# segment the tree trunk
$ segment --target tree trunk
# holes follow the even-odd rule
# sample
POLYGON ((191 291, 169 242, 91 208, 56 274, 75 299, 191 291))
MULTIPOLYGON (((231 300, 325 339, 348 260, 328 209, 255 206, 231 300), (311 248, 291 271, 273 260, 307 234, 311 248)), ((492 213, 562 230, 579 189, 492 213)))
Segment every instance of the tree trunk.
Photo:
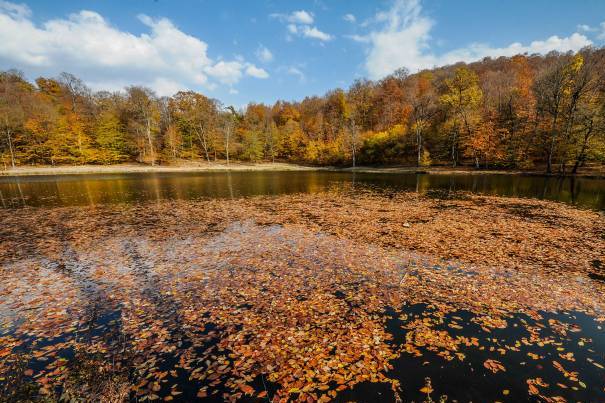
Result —
POLYGON ((418 127, 418 122, 417 124, 416 131, 417 151, 417 167, 421 167, 422 151, 422 135, 421 131, 418 127))
POLYGON ((11 162, 12 168, 15 168, 15 160, 14 153, 11 136, 11 130, 7 128, 6 131, 7 139, 9 147, 9 149, 11 157, 11 162))
POLYGON ((153 146, 153 143, 151 135, 151 123, 149 118, 147 118, 146 121, 146 133, 150 149, 151 161, 151 165, 155 167, 155 154, 153 146))
POLYGON ((453 138, 451 152, 452 162, 452 166, 455 168, 457 164, 457 155, 456 151, 457 139, 457 134, 455 131, 453 138))
POLYGON ((273 134, 272 133, 270 128, 270 146, 271 158, 273 164, 275 161, 274 144, 273 134))
POLYGON ((204 149, 205 155, 208 162, 210 162, 210 158, 209 156, 207 144, 205 135, 202 127, 200 123, 199 128, 198 137, 200 140, 204 149))
POLYGON ((230 133, 231 129, 229 128, 227 128, 226 139, 226 155, 227 165, 229 165, 229 147, 230 133))
POLYGON ((193 161, 194 157, 194 151, 192 141, 192 136, 189 136, 190 144, 190 160, 193 161))
POLYGON ((356 166, 356 148, 355 139, 353 135, 352 142, 352 165, 354 169, 356 166))
POLYGON ((572 175, 576 175, 578 169, 584 161, 586 157, 586 151, 588 146, 588 142, 591 136, 593 128, 593 122, 591 119, 589 127, 586 132, 584 136, 582 145, 581 149, 576 158, 574 165, 572 169, 572 175))
POLYGON ((351 120, 350 127, 350 138, 351 142, 352 160, 352 167, 355 168, 356 166, 356 130, 355 123, 351 120))
POLYGON ((554 152, 556 137, 556 124, 558 116, 558 115, 553 116, 553 121, 551 129, 550 143, 548 151, 547 165, 547 169, 546 173, 551 175, 552 171, 552 159, 554 152))

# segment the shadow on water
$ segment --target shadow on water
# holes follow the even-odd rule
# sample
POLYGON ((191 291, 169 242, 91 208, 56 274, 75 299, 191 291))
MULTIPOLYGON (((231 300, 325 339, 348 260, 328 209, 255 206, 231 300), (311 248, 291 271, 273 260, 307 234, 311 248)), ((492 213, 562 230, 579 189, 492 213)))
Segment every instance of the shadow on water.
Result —
MULTIPOLYGON (((445 314, 442 321, 434 326, 437 331, 445 330, 453 337, 477 338, 479 346, 465 347, 461 344, 456 352, 464 354, 464 360, 446 360, 435 352, 422 348, 422 356, 415 356, 404 351, 399 358, 392 361, 393 369, 385 373, 389 378, 398 380, 401 385, 400 397, 405 401, 424 402, 427 396, 420 391, 429 377, 433 390, 431 397, 434 402, 447 395, 447 402, 488 401, 539 401, 538 396, 529 396, 527 380, 541 376, 549 386, 539 390, 547 396, 562 396, 569 401, 604 401, 603 371, 595 370, 592 361, 602 362, 602 353, 605 349, 605 339, 601 325, 592 318, 580 312, 540 313, 541 319, 536 319, 524 314, 516 314, 508 318, 506 328, 486 330, 474 321, 475 314, 463 309, 445 314), (586 387, 578 387, 578 383, 569 380, 553 366, 553 360, 562 363, 566 370, 576 372, 586 387), (486 359, 496 359, 507 369, 494 374, 484 367, 486 359), (541 340, 553 339, 553 343, 526 342, 531 339, 530 328, 539 330, 541 340), (573 353, 573 361, 565 360, 560 354, 573 353), (561 332, 560 328, 575 329, 561 332), (528 352, 539 358, 530 358, 528 352), (450 327, 452 323, 458 324, 456 328, 450 327), (552 321, 562 324, 553 326, 552 321)), ((414 319, 430 317, 434 310, 425 304, 405 305, 398 310, 387 308, 385 328, 393 337, 390 343, 397 349, 404 345, 409 331, 405 325, 414 319)), ((192 381, 188 372, 179 367, 178 355, 164 354, 156 363, 158 370, 172 372, 171 382, 178 385, 179 395, 176 401, 197 401, 197 392, 211 381, 192 381)), ((340 392, 334 400, 341 402, 395 402, 396 398, 389 383, 362 382, 354 387, 340 392)), ((113 311, 95 318, 86 329, 87 336, 93 339, 108 338, 107 332, 120 320, 120 311, 113 311)), ((211 335, 221 330, 209 324, 201 333, 209 336, 206 343, 194 347, 186 335, 178 334, 180 351, 194 348, 200 352, 216 346, 218 340, 211 335)), ((280 387, 260 375, 249 383, 256 390, 266 390, 269 397, 273 396, 280 387)), ((214 393, 205 397, 203 401, 216 402, 223 401, 222 392, 229 389, 218 386, 214 393)), ((35 340, 39 347, 65 341, 69 336, 57 339, 35 340)), ((74 359, 74 350, 58 350, 58 356, 68 360, 74 359)), ((42 370, 46 363, 33 359, 28 365, 37 371, 42 370)), ((171 388, 163 387, 158 393, 161 399, 170 395, 171 388)), ((243 397, 241 401, 259 402, 267 399, 243 397)), ((131 402, 138 399, 131 393, 131 402)), ((128 357, 124 356, 124 362, 127 366, 128 357)))
POLYGON ((476 175, 380 174, 311 171, 307 172, 264 172, 150 173, 86 175, 42 176, 0 178, 0 205, 4 208, 28 206, 48 206, 91 205, 107 203, 130 203, 176 199, 223 198, 260 195, 274 195, 294 193, 315 193, 336 186, 361 184, 423 193, 434 191, 444 194, 467 191, 481 194, 533 198, 560 201, 586 208, 605 211, 605 179, 577 178, 564 178, 490 174, 476 175))
MULTIPOLYGON (((489 401, 541 401, 538 396, 529 396, 527 380, 541 377, 549 386, 539 390, 547 396, 561 396, 570 401, 596 402, 605 400, 603 373, 594 367, 591 360, 602 360, 601 354, 596 353, 605 349, 605 338, 598 322, 581 312, 541 313, 542 319, 536 320, 527 315, 517 314, 507 320, 508 324, 506 328, 488 331, 472 321, 473 313, 459 310, 445 315, 443 323, 434 327, 435 330, 447 330, 452 337, 476 337, 479 341, 479 347, 465 347, 461 344, 457 352, 465 354, 464 360, 454 358, 449 362, 434 352, 422 349, 422 356, 418 357, 404 351, 401 356, 392 362, 393 368, 386 375, 401 382, 400 397, 405 401, 426 402, 427 394, 420 392, 429 377, 433 390, 431 394, 432 402, 446 396, 448 402, 489 401), (567 371, 576 371, 585 388, 568 379, 553 366, 553 361, 560 362, 567 371), (551 338, 558 341, 550 344, 524 343, 531 338, 527 328, 540 329, 540 336, 545 339, 551 338), (483 365, 486 359, 496 359, 507 369, 494 374, 483 365), (548 322, 553 320, 566 325, 573 325, 577 331, 561 334, 548 322), (573 353, 573 362, 564 359, 560 354, 565 354, 573 353), (461 325, 459 330, 447 326, 452 322, 461 325), (590 346, 584 346, 582 340, 590 340, 590 346), (535 354, 536 360, 527 353, 535 354)), ((354 401, 362 402, 395 401, 395 397, 389 385, 364 382, 340 393, 336 400, 341 402, 354 401)), ((386 329, 393 335, 393 345, 400 345, 406 342, 405 321, 401 319, 403 313, 409 320, 425 316, 431 309, 424 304, 405 306, 398 313, 390 307, 387 311, 386 329)))
POLYGON ((589 278, 593 279, 594 280, 605 282, 605 267, 602 261, 597 259, 593 261, 592 262, 592 266, 593 270, 592 271, 588 273, 589 278))

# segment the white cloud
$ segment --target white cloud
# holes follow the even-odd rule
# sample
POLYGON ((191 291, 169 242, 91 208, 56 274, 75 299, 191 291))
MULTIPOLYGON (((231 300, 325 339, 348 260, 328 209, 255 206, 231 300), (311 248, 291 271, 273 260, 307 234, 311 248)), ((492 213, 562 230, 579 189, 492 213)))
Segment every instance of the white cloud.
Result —
POLYGON ((148 28, 147 32, 137 35, 118 29, 96 12, 84 10, 70 15, 66 18, 49 20, 37 25, 31 19, 31 12, 27 6, 0 0, 0 68, 19 68, 29 75, 56 75, 62 71, 68 71, 80 77, 95 89, 118 89, 125 85, 147 85, 161 95, 170 95, 176 90, 203 86, 211 90, 215 85, 214 80, 224 84, 235 85, 245 74, 258 78, 258 72, 251 68, 252 74, 247 73, 251 64, 242 61, 214 61, 207 54, 208 46, 205 42, 180 30, 167 18, 156 19, 141 14, 138 19, 148 28))
POLYGON ((375 17, 375 23, 383 25, 381 29, 370 33, 367 37, 370 47, 366 62, 366 68, 371 78, 376 79, 384 76, 403 66, 413 71, 426 67, 430 67, 433 63, 432 56, 424 54, 428 47, 429 33, 433 25, 433 21, 421 15, 420 3, 416 0, 403 1, 397 0, 389 11, 378 13, 375 17))
POLYGON ((551 36, 545 40, 536 40, 527 45, 516 42, 504 47, 496 48, 483 44, 472 44, 466 48, 457 49, 443 55, 439 58, 440 64, 450 64, 460 60, 469 62, 486 57, 512 56, 525 53, 530 54, 545 54, 552 51, 568 52, 569 51, 577 51, 593 43, 584 35, 578 33, 574 33, 568 37, 551 36))
POLYGON ((605 22, 601 22, 598 27, 593 27, 586 24, 581 24, 577 25, 577 30, 583 32, 587 33, 596 34, 596 39, 599 40, 605 40, 605 22))
POLYGON ((313 15, 303 10, 299 10, 301 11, 296 11, 291 14, 290 18, 290 22, 296 22, 302 24, 312 24, 314 20, 313 15))
POLYGON ((597 39, 601 40, 605 40, 605 22, 601 22, 600 27, 600 32, 598 36, 597 35, 597 39))
POLYGON ((270 14, 270 17, 277 19, 286 24, 288 34, 285 38, 289 41, 293 39, 290 34, 302 37, 320 40, 321 41, 328 41, 333 39, 331 35, 324 32, 312 25, 314 21, 314 17, 312 13, 302 10, 298 11, 295 11, 289 14, 284 14, 278 13, 270 14))
MULTIPOLYGON (((156 78, 149 86, 154 89, 158 94, 163 95, 171 95, 176 93, 179 91, 185 91, 189 89, 183 85, 183 84, 173 80, 164 78, 156 78)), ((101 87, 97 89, 107 90, 107 87, 101 87)), ((116 88, 117 91, 121 88, 116 88)))
POLYGON ((270 17, 278 19, 282 21, 287 22, 293 24, 299 24, 308 25, 313 24, 314 20, 313 14, 304 10, 298 10, 300 11, 295 11, 289 14, 285 14, 277 13, 271 14, 270 17))
POLYGON ((356 18, 353 14, 347 13, 349 14, 345 14, 343 17, 344 20, 351 23, 355 23, 356 22, 356 18))
POLYGON ((455 63, 460 61, 469 62, 479 60, 485 57, 511 56, 522 53, 547 53, 554 50, 563 52, 576 51, 593 43, 584 34, 575 33, 568 37, 552 36, 545 40, 536 40, 527 45, 519 43, 513 43, 505 47, 494 48, 486 44, 476 43, 438 55, 430 50, 431 31, 435 23, 432 19, 422 14, 421 0, 395 0, 392 6, 389 10, 377 13, 370 23, 380 27, 363 36, 350 37, 359 42, 365 42, 369 45, 365 66, 370 78, 377 79, 389 74, 398 68, 405 67, 412 72, 427 68, 455 63))
POLYGON ((287 27, 288 31, 293 34, 297 34, 298 32, 298 27, 294 24, 288 24, 287 27))
POLYGON ((332 36, 326 33, 321 31, 315 27, 303 26, 301 32, 304 37, 316 39, 323 41, 328 41, 332 39, 332 36))
POLYGON ((256 67, 257 66, 252 65, 248 65, 246 69, 246 74, 252 77, 258 78, 261 79, 265 79, 269 77, 269 75, 264 69, 256 67))
POLYGON ((370 40, 369 36, 363 35, 354 34, 352 35, 345 35, 344 37, 352 40, 356 42, 363 43, 368 43, 371 41, 370 40))
POLYGON ((211 66, 205 67, 205 72, 223 84, 231 86, 239 82, 244 73, 249 76, 256 78, 268 78, 269 74, 263 69, 257 67, 250 63, 246 63, 237 59, 236 61, 220 61, 211 66))
POLYGON ((259 45, 259 46, 255 53, 256 57, 262 62, 267 63, 272 61, 274 57, 272 53, 268 48, 263 45, 259 45))
POLYGON ((0 0, 0 12, 6 13, 10 15, 14 18, 26 18, 31 16, 31 9, 25 4, 17 4, 2 0, 0 0))
POLYGON ((577 28, 580 31, 587 32, 591 32, 596 30, 588 25, 584 24, 579 24, 578 23, 577 28))
POLYGON ((277 72, 288 75, 297 77, 299 82, 303 83, 306 79, 306 77, 304 73, 301 69, 305 66, 300 64, 298 65, 282 66, 278 67, 277 72))
POLYGON ((208 66, 204 69, 206 73, 212 76, 220 82, 224 84, 232 85, 237 83, 241 79, 242 75, 243 64, 238 61, 220 61, 213 65, 208 66))

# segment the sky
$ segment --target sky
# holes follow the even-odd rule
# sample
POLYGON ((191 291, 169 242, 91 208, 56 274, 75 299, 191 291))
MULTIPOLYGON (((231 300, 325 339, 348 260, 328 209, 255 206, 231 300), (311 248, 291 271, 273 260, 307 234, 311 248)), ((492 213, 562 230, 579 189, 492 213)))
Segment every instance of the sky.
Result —
POLYGON ((359 78, 379 79, 404 66, 411 72, 461 61, 470 62, 486 57, 511 56, 516 54, 576 51, 584 46, 605 46, 605 1, 601 0, 486 0, 384 0, 380 1, 344 0, 81 0, 36 0, 16 1, 0 0, 0 70, 19 69, 30 80, 40 76, 53 77, 65 71, 80 77, 93 90, 119 91, 128 85, 145 85, 161 96, 168 96, 180 90, 195 90, 229 105, 242 107, 251 102, 273 103, 277 100, 302 100, 305 96, 320 95, 334 88, 346 88, 359 78))

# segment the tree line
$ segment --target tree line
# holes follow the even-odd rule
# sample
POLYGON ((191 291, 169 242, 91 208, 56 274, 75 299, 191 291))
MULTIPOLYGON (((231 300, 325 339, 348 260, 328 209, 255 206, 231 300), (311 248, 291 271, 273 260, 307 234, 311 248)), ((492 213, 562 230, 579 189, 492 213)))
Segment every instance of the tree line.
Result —
POLYGON ((133 85, 120 92, 93 92, 77 77, 65 72, 55 78, 39 77, 33 84, 17 71, 0 72, 0 157, 5 167, 29 164, 111 164, 136 161, 153 165, 182 160, 231 161, 283 161, 322 165, 389 164, 414 164, 420 166, 443 164, 524 169, 541 166, 548 172, 574 173, 588 162, 605 163, 605 49, 588 48, 575 53, 488 58, 471 64, 461 63, 411 74, 403 68, 379 81, 357 80, 347 90, 337 89, 296 102, 279 101, 272 105, 252 103, 240 111, 194 91, 181 91, 171 97, 158 97, 148 88, 133 85))

